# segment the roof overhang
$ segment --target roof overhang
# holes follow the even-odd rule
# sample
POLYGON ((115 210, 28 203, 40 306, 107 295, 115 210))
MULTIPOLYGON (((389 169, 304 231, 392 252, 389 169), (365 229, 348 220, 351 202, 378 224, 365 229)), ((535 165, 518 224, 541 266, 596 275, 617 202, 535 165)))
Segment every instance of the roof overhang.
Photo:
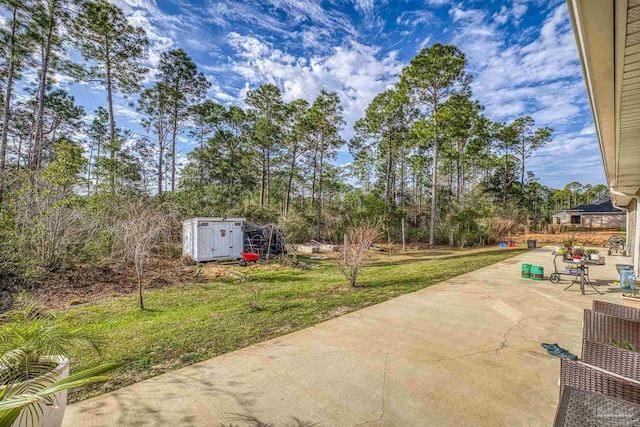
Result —
MULTIPOLYGON (((588 95, 593 115, 595 128, 600 146, 605 172, 609 187, 621 193, 638 194, 640 187, 640 0, 567 0, 582 66, 588 95)), ((623 195, 612 193, 612 202, 618 206, 626 206, 632 198, 623 195)))

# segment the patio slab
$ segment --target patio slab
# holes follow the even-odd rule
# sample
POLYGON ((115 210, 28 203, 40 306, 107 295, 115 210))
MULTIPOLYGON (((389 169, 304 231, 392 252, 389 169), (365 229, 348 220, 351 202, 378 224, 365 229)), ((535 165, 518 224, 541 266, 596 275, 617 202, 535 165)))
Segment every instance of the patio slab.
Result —
POLYGON ((608 257, 606 266, 591 268, 591 277, 602 283, 603 297, 594 293, 582 296, 577 285, 565 292, 566 279, 559 285, 520 279, 520 263, 544 265, 546 277, 552 272, 552 248, 545 247, 404 296, 342 316, 306 329, 174 371, 68 407, 64 426, 250 426, 267 424, 277 426, 317 425, 322 426, 472 426, 552 425, 558 398, 559 359, 547 355, 540 342, 555 342, 579 355, 581 347, 582 310, 591 306, 593 298, 620 303, 620 295, 615 288, 603 285, 618 278, 614 264, 630 261, 620 257, 608 257))

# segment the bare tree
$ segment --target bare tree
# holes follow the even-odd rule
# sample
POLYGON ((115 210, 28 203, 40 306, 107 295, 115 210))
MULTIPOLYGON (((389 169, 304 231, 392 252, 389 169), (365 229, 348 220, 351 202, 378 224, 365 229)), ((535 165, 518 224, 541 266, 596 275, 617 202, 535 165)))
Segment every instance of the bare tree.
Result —
POLYGON ((369 249, 374 242, 381 237, 381 225, 380 221, 367 221, 356 227, 352 228, 349 232, 338 264, 338 268, 349 281, 350 285, 354 287, 357 285, 357 277, 361 270, 366 264, 369 257, 369 249))
POLYGON ((120 252, 121 256, 128 262, 133 262, 137 279, 140 309, 144 310, 143 293, 143 281, 146 262, 149 256, 161 246, 170 232, 171 222, 167 213, 158 208, 150 207, 142 200, 138 200, 132 204, 128 211, 122 224, 122 238, 120 252))

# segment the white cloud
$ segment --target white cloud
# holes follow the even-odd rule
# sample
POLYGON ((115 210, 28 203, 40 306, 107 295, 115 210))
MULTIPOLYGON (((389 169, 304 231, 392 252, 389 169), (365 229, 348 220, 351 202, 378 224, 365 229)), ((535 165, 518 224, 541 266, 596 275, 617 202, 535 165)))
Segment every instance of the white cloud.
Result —
POLYGON ((510 34, 500 26, 508 20, 519 20, 526 11, 526 4, 515 11, 502 9, 491 17, 486 11, 475 9, 464 9, 460 6, 454 6, 449 13, 456 24, 453 40, 468 56, 470 68, 474 75, 473 90, 475 95, 486 108, 486 114, 495 120, 509 121, 518 116, 531 115, 539 126, 550 126, 555 130, 553 140, 530 161, 531 169, 547 183, 564 182, 557 170, 566 170, 566 159, 580 151, 581 170, 572 172, 571 179, 590 176, 601 178, 601 162, 595 137, 588 126, 578 131, 572 131, 575 121, 589 113, 580 65, 566 5, 561 4, 550 11, 542 26, 523 44, 509 39, 510 34))
POLYGON ((249 36, 242 36, 236 33, 231 33, 228 38, 228 43, 236 49, 236 53, 242 60, 231 63, 232 71, 245 77, 247 83, 237 96, 241 98, 248 87, 267 82, 278 84, 283 89, 283 97, 287 102, 300 97, 312 102, 322 89, 339 93, 345 112, 346 125, 345 136, 351 135, 353 125, 360 116, 374 96, 386 89, 396 81, 402 65, 397 58, 397 54, 393 51, 385 55, 381 55, 379 49, 364 45, 353 41, 344 46, 334 47, 329 55, 316 55, 307 59, 303 57, 297 58, 284 53, 270 44, 249 36))
POLYGON ((472 70, 477 75, 474 84, 475 93, 487 107, 487 111, 496 118, 507 119, 515 115, 530 113, 537 115, 539 120, 548 124, 565 121, 570 117, 579 113, 584 101, 580 68, 575 48, 575 41, 572 34, 566 6, 562 5, 554 10, 544 23, 537 38, 525 45, 508 45, 505 41, 506 34, 499 30, 496 23, 491 21, 485 12, 477 10, 462 10, 456 7, 450 12, 459 23, 454 40, 468 56, 472 70), (560 82, 567 78, 572 79, 572 83, 560 82))
POLYGON ((417 27, 419 25, 432 23, 435 19, 435 18, 432 12, 425 10, 416 10, 414 11, 405 11, 400 14, 396 19, 396 24, 400 25, 409 26, 413 28, 417 27))
POLYGON ((522 20, 522 18, 528 10, 528 5, 526 4, 526 0, 517 0, 512 3, 514 4, 506 5, 502 5, 498 12, 494 13, 493 18, 494 22, 498 25, 503 25, 509 22, 513 23, 515 26, 519 26, 522 20))
POLYGON ((365 24, 369 29, 375 26, 382 27, 384 26, 384 21, 380 17, 377 12, 377 8, 383 4, 387 1, 378 1, 376 6, 376 0, 354 0, 355 6, 357 10, 361 12, 364 17, 365 24))

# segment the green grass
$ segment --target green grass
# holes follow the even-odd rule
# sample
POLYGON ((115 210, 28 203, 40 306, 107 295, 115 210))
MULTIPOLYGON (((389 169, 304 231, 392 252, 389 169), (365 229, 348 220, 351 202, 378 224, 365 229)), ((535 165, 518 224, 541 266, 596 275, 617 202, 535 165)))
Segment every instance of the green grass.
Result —
POLYGON ((138 310, 135 296, 114 298, 98 302, 90 306, 73 308, 68 311, 75 323, 105 337, 105 346, 100 356, 87 354, 76 355, 73 367, 75 371, 109 361, 118 361, 126 363, 106 385, 74 391, 70 399, 77 400, 139 381, 143 379, 313 325, 324 320, 402 295, 497 262, 524 252, 524 250, 443 250, 390 256, 382 254, 361 274, 360 287, 351 288, 329 260, 319 262, 320 267, 304 270, 285 268, 279 270, 255 269, 255 281, 266 283, 258 310, 251 310, 239 285, 230 278, 145 292, 145 311, 138 310))

